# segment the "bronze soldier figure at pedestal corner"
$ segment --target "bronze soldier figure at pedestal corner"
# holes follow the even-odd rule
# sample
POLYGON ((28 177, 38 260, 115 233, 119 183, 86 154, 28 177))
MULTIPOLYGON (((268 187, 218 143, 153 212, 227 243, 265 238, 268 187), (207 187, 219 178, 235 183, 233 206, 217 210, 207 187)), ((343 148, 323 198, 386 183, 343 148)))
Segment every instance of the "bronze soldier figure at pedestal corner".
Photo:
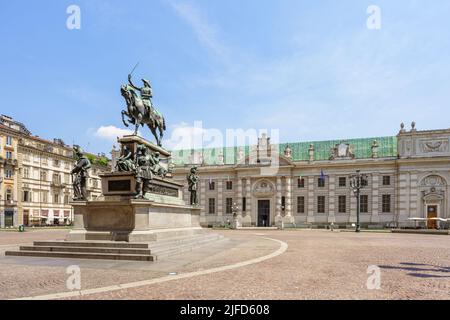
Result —
POLYGON ((87 199, 86 181, 88 176, 88 171, 91 167, 91 164, 88 158, 84 156, 84 153, 81 147, 75 145, 73 148, 75 154, 77 158, 77 162, 75 166, 71 172, 71 175, 76 177, 73 180, 74 197, 73 200, 78 201, 76 200, 86 201, 87 199))
POLYGON ((190 191, 190 205, 198 205, 198 198, 197 193, 198 187, 199 177, 197 174, 197 167, 192 167, 194 168, 191 168, 190 172, 187 177, 188 183, 188 191, 190 191))

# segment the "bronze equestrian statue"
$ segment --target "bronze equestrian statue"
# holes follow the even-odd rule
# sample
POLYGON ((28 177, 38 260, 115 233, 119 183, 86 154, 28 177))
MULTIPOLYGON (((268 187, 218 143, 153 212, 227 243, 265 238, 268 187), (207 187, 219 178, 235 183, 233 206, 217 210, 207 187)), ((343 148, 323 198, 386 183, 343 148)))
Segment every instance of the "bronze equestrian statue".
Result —
POLYGON ((150 80, 142 79, 143 87, 136 86, 132 81, 131 73, 128 77, 129 84, 121 86, 121 94, 125 99, 127 106, 127 110, 122 110, 122 120, 125 126, 129 127, 129 123, 135 125, 134 135, 137 135, 139 126, 147 125, 155 138, 158 146, 162 146, 162 140, 166 126, 165 120, 163 116, 153 105, 151 98, 153 97, 151 85, 149 81, 150 80), (124 116, 128 117, 127 122, 124 116))

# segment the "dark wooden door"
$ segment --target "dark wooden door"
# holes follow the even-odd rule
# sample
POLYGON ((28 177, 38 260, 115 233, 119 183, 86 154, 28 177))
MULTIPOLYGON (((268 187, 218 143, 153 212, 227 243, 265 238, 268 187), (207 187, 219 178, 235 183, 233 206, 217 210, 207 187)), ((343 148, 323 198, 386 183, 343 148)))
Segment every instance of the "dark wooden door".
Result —
POLYGON ((24 211, 23 216, 23 225, 28 226, 29 226, 29 213, 28 211, 24 211))
POLYGON ((270 226, 270 200, 259 200, 258 203, 258 227, 266 227, 270 226))
MULTIPOLYGON (((433 218, 437 218, 437 214, 438 206, 434 205, 432 206, 428 206, 427 209, 427 217, 428 219, 433 218)), ((429 230, 430 229, 436 229, 437 227, 437 221, 435 220, 428 220, 427 225, 429 230)))
POLYGON ((14 220, 14 212, 12 211, 5 211, 4 221, 5 225, 5 227, 13 227, 14 225, 13 218, 14 220))

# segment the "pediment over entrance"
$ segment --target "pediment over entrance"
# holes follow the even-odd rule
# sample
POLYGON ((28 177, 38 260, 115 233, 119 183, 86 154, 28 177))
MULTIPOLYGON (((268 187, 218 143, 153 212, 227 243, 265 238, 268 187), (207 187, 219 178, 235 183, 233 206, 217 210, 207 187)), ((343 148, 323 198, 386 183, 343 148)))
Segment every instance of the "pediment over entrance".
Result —
POLYGON ((262 197, 271 196, 274 194, 275 190, 275 186, 270 181, 266 180, 259 180, 254 184, 253 189, 253 194, 258 197, 262 197))
POLYGON ((445 179, 440 176, 436 175, 431 175, 426 177, 421 181, 420 186, 423 187, 444 187, 446 186, 446 182, 445 179))
POLYGON ((423 200, 427 203, 439 202, 445 199, 445 195, 444 191, 435 191, 425 192, 424 190, 423 195, 423 200))

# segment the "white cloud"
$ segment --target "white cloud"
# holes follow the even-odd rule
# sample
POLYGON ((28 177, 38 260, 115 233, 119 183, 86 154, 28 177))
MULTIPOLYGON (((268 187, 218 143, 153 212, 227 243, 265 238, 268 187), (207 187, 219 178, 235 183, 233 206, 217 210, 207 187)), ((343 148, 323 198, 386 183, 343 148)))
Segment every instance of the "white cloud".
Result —
POLYGON ((229 49, 218 39, 216 30, 213 26, 200 12, 193 4, 177 2, 173 0, 168 0, 168 2, 175 11, 182 19, 186 21, 193 30, 201 44, 208 50, 221 59, 226 64, 229 60, 229 49))
POLYGON ((117 141, 117 137, 121 137, 125 135, 130 135, 134 132, 128 129, 124 129, 118 128, 112 125, 109 126, 102 126, 95 131, 94 135, 99 138, 103 139, 108 140, 114 143, 117 141))

